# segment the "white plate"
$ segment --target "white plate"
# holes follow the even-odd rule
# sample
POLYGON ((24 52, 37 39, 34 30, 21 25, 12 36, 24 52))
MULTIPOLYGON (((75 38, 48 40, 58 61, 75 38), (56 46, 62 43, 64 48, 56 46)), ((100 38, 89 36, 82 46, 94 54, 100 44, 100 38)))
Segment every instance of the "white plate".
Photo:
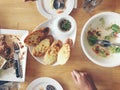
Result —
MULTIPOLYGON (((15 69, 14 68, 10 68, 6 70, 2 70, 0 73, 0 80, 3 81, 11 81, 20 82, 24 82, 25 80, 26 65, 27 53, 27 48, 25 45, 24 48, 21 49, 26 53, 23 55, 23 59, 21 61, 22 69, 23 73, 23 77, 21 78, 17 78, 16 76, 15 69)), ((17 35, 19 38, 21 42, 23 42, 25 37, 28 35, 28 31, 24 30, 17 30, 5 29, 1 29, 0 32, 0 34, 8 34, 17 35)))
MULTIPOLYGON (((120 66, 120 59, 119 61, 120 57, 120 53, 115 53, 110 55, 106 57, 103 57, 99 56, 95 53, 93 51, 91 47, 88 42, 87 38, 88 34, 88 29, 89 31, 91 26, 93 29, 94 29, 103 27, 100 20, 102 17, 104 20, 104 28, 102 29, 109 27, 113 24, 115 24, 120 25, 120 15, 119 13, 111 12, 101 12, 103 13, 99 13, 91 17, 85 24, 82 30, 80 37, 81 44, 83 51, 85 54, 89 59, 90 60, 94 63, 101 66, 106 67, 111 67, 120 66)), ((114 42, 119 43, 120 43, 120 37, 119 37, 115 39, 114 42)), ((109 31, 107 31, 102 34, 102 35, 109 34, 109 31)))
POLYGON ((46 90, 46 86, 49 85, 51 85, 55 87, 56 89, 57 90, 63 90, 62 86, 55 80, 51 78, 47 77, 42 77, 37 79, 36 79, 29 84, 27 88, 27 90, 46 90), (41 89, 42 88, 44 89, 41 89))
MULTIPOLYGON (((60 40, 64 43, 68 38, 72 39, 73 43, 73 45, 74 45, 76 37, 76 30, 77 32, 76 24, 75 20, 70 16, 68 15, 64 16, 60 15, 58 16, 53 18, 47 21, 42 24, 38 25, 35 29, 35 30, 39 30, 39 28, 44 27, 49 27, 50 29, 50 34, 54 36, 53 37, 57 40, 60 40), (73 32, 68 33, 64 34, 66 33, 59 32, 58 27, 57 28, 56 23, 58 22, 58 18, 60 21, 60 18, 64 18, 69 19, 72 23, 73 26, 71 31, 73 32)), ((32 53, 33 47, 29 47, 30 52, 33 57, 39 62, 43 64, 44 64, 43 59, 43 57, 35 57, 32 53)), ((57 63, 53 64, 53 66, 58 65, 60 65, 56 62, 57 63)))
MULTIPOLYGON (((51 0, 36 0, 36 3, 38 11, 44 16, 49 19, 53 17, 58 15, 58 14, 55 9, 52 8, 50 4, 51 0)), ((66 3, 66 8, 63 13, 60 14, 65 14, 66 15, 71 14, 69 13, 73 10, 74 6, 74 0, 67 0, 66 3)))

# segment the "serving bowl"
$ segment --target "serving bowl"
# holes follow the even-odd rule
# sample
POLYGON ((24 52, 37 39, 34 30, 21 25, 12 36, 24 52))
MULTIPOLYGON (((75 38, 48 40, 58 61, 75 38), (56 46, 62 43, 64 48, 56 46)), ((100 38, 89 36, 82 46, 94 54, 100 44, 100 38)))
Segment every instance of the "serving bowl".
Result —
MULTIPOLYGON (((95 30, 99 29, 99 27, 102 31, 103 29, 107 30, 101 33, 103 37, 103 34, 107 35, 109 32, 109 30, 107 31, 108 28, 111 28, 112 25, 116 25, 119 26, 120 24, 120 14, 113 12, 101 12, 103 13, 99 13, 93 16, 87 21, 83 27, 80 38, 81 44, 82 49, 85 54, 89 60, 98 65, 105 67, 112 67, 119 66, 120 64, 120 59, 119 61, 120 56, 120 52, 116 53, 113 53, 109 55, 103 56, 101 56, 95 53, 91 45, 89 44, 88 39, 88 33, 91 28, 95 30)), ((118 33, 116 38, 112 41, 115 42, 120 43, 120 38, 119 33, 118 33)), ((106 49, 108 49, 107 47, 106 49)))
MULTIPOLYGON (((74 7, 75 1, 74 0, 66 0, 66 2, 65 2, 65 7, 60 14, 60 12, 58 13, 59 9, 55 9, 55 8, 53 8, 52 4, 53 0, 36 0, 36 5, 39 12, 40 14, 49 19, 53 18, 54 16, 57 16, 57 15, 64 15, 65 14, 65 15, 69 15, 73 9, 74 7), (46 3, 46 2, 48 2, 46 3)), ((61 11, 61 10, 60 11, 61 11)))

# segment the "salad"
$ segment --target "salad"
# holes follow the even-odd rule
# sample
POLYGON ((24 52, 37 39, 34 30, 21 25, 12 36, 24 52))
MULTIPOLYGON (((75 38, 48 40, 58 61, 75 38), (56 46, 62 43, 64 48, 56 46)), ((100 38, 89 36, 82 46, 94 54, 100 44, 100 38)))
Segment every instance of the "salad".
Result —
POLYGON ((98 55, 104 57, 106 57, 112 54, 116 53, 120 53, 120 46, 114 46, 104 47, 98 44, 97 41, 98 40, 106 40, 112 42, 116 41, 117 37, 118 39, 118 35, 120 32, 120 26, 117 24, 111 24, 110 26, 106 27, 105 28, 105 23, 104 18, 100 18, 100 22, 102 23, 100 28, 98 27, 94 29, 95 28, 90 27, 87 33, 87 39, 89 44, 94 52, 98 55))

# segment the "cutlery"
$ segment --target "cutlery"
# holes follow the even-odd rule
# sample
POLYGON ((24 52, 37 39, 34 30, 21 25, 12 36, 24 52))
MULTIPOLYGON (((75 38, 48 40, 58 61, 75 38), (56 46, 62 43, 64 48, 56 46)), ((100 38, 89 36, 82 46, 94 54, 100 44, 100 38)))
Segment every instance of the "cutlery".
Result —
POLYGON ((46 90, 56 90, 56 88, 52 85, 47 85, 46 88, 46 90))
POLYGON ((63 9, 65 6, 65 1, 63 0, 54 0, 53 3, 53 7, 56 9, 63 9))
POLYGON ((9 83, 9 81, 0 81, 0 85, 2 85, 6 83, 9 83))
POLYGON ((15 64, 14 62, 16 72, 16 76, 17 78, 20 77, 22 78, 22 69, 19 58, 20 49, 18 44, 14 42, 13 41, 14 51, 14 56, 15 64))
POLYGON ((110 41, 104 40, 97 40, 97 42, 96 43, 104 47, 108 47, 113 45, 114 46, 120 46, 120 43, 111 43, 110 41))

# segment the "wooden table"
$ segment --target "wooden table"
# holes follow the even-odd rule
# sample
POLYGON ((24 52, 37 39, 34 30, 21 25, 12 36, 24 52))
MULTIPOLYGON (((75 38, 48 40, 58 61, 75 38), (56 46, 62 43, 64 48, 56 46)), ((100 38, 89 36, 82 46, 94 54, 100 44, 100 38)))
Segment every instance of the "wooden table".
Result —
MULTIPOLYGON (((50 77, 55 79, 61 84, 64 89, 65 90, 78 90, 75 85, 72 79, 70 72, 75 69, 82 71, 86 71, 91 74, 93 78, 98 89, 99 90, 120 90, 120 67, 109 68, 105 68, 97 65, 93 63, 86 57, 81 48, 80 41, 80 36, 82 28, 86 21, 92 16, 97 13, 107 11, 111 11, 120 13, 120 0, 103 0, 102 4, 96 8, 95 8, 93 12, 89 13, 86 13, 81 7, 82 0, 77 0, 79 1, 78 8, 73 10, 70 15, 73 16, 77 23, 77 33, 76 40, 71 56, 69 60, 65 65, 61 66, 54 66, 56 67, 49 66, 45 66, 39 63, 31 56, 29 52, 28 53, 27 62, 26 75, 26 79, 24 83, 21 83, 21 85, 20 90, 25 90, 28 85, 29 84, 35 79, 39 78, 40 77, 50 77)), ((14 29, 20 29, 29 30, 30 32, 38 25, 43 22, 47 20, 46 18, 41 15, 38 11, 36 7, 36 3, 34 2, 25 2, 22 0, 0 0, 0 26, 1 28, 14 29)))

